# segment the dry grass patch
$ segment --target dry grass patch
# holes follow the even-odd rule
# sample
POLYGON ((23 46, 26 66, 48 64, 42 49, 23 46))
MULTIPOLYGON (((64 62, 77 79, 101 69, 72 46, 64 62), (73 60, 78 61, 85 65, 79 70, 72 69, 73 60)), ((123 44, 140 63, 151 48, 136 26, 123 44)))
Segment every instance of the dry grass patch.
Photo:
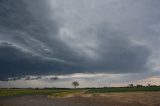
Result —
POLYGON ((131 104, 138 103, 142 103, 140 104, 155 106, 155 105, 158 106, 160 105, 160 93, 159 91, 157 92, 135 92, 119 93, 109 93, 105 94, 101 93, 97 94, 97 96, 103 97, 107 99, 111 99, 117 101, 125 103, 133 103, 131 104))

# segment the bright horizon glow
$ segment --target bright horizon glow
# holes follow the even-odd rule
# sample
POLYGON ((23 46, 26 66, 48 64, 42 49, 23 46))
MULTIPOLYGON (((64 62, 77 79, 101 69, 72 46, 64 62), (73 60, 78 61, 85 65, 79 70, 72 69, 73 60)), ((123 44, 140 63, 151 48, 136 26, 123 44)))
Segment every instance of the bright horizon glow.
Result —
POLYGON ((127 84, 133 84, 135 85, 140 84, 146 86, 149 84, 154 85, 160 85, 160 77, 156 76, 148 77, 142 79, 136 80, 131 80, 130 81, 131 77, 133 78, 136 76, 138 76, 138 74, 117 74, 111 74, 99 73, 95 74, 83 73, 76 73, 74 74, 63 75, 59 75, 37 76, 29 76, 23 77, 20 79, 13 81, 0 81, 0 88, 11 88, 15 87, 20 88, 44 88, 48 87, 63 88, 72 88, 72 87, 71 83, 74 81, 78 81, 80 85, 79 88, 92 87, 125 87, 129 85, 127 84), (40 79, 36 80, 31 80, 32 78, 36 78, 37 77, 41 77, 40 79), (55 78, 56 77, 59 79, 55 80, 51 80, 51 78, 55 78), (28 77, 30 77, 31 78, 28 80, 24 80, 28 77), (128 79, 129 77, 130 79, 128 79))

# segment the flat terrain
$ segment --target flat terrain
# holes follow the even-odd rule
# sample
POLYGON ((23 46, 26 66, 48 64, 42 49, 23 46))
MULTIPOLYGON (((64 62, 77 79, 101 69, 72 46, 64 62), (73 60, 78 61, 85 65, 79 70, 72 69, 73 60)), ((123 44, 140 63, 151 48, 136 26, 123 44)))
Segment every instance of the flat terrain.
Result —
POLYGON ((38 94, 28 95, 15 96, 5 97, 0 97, 0 106, 160 106, 160 91, 149 92, 149 91, 147 92, 128 92, 122 93, 124 92, 118 93, 86 93, 82 92, 73 94, 69 96, 61 97, 57 97, 38 94))
POLYGON ((148 91, 146 92, 155 91, 160 91, 160 86, 152 86, 150 87, 117 87, 101 88, 91 88, 75 89, 59 88, 55 88, 39 89, 11 89, 12 88, 8 89, 0 89, 0 97, 13 96, 21 95, 40 94, 46 95, 57 96, 64 96, 69 94, 73 94, 79 92, 88 93, 86 94, 102 93, 109 93, 122 92, 126 93, 124 92, 141 92, 148 91))

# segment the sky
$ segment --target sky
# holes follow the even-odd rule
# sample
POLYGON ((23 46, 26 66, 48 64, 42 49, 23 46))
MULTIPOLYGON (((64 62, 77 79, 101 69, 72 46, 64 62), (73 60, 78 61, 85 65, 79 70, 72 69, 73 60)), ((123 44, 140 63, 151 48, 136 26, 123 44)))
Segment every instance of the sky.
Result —
POLYGON ((0 88, 7 87, 71 87, 71 82, 76 80, 80 82, 80 87, 93 87, 116 86, 125 86, 130 83, 139 84, 148 84, 148 83, 160 85, 160 14, 159 10, 160 0, 81 0, 76 1, 74 0, 0 0, 0 88))

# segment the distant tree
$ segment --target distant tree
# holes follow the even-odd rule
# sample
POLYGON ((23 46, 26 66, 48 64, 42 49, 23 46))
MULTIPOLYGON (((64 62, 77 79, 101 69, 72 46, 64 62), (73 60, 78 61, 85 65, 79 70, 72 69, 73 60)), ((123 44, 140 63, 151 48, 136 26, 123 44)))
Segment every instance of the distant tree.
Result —
POLYGON ((151 87, 157 87, 157 85, 151 85, 151 87))
POLYGON ((134 87, 134 85, 133 84, 129 84, 128 87, 134 87))
POLYGON ((150 85, 152 84, 148 84, 148 87, 152 86, 150 85))
POLYGON ((78 85, 79 87, 79 83, 77 81, 73 81, 72 83, 72 87, 73 85, 75 89, 78 85))
POLYGON ((137 87, 143 87, 143 85, 141 85, 137 84, 137 87))

